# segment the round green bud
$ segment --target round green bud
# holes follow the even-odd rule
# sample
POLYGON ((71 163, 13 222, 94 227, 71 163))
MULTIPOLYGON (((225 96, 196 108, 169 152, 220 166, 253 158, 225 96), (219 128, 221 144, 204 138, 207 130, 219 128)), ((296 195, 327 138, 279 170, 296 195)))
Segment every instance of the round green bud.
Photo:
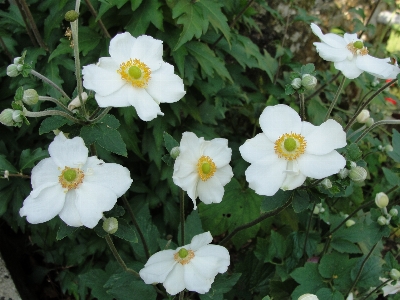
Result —
POLYGON ((21 118, 22 112, 22 111, 17 110, 13 110, 12 117, 13 121, 17 123, 23 122, 22 121, 22 116, 21 118))
POLYGON ((180 152, 180 148, 178 147, 173 147, 170 152, 171 157, 174 159, 175 159, 179 156, 180 152))
POLYGON ((385 146, 384 149, 386 152, 392 152, 394 150, 392 145, 389 144, 385 146))
POLYGON ((301 296, 297 299, 300 300, 319 300, 319 299, 316 295, 312 294, 305 294, 301 296))
POLYGON ((328 189, 332 188, 332 184, 330 180, 327 178, 325 178, 321 183, 321 185, 327 189, 328 189))
POLYGON ((20 73, 23 69, 23 65, 22 64, 19 64, 17 65, 17 69, 20 73))
POLYGON ((383 226, 388 224, 388 220, 383 216, 379 216, 381 217, 378 217, 377 222, 379 225, 383 226))
POLYGON ((301 82, 303 81, 299 78, 296 78, 292 80, 291 85, 294 89, 299 89, 301 86, 301 82))
POLYGON ((17 66, 18 65, 12 64, 7 67, 7 71, 6 72, 9 77, 15 77, 19 75, 19 72, 17 66))
POLYGON ((74 10, 69 10, 71 11, 66 12, 65 17, 64 17, 66 21, 71 22, 73 22, 77 20, 79 16, 79 13, 74 10))
POLYGON ((389 198, 388 197, 385 193, 381 192, 376 194, 375 201, 376 205, 380 208, 383 208, 387 206, 389 202, 389 198))
POLYGON ((105 231, 110 234, 114 234, 118 229, 118 220, 116 218, 112 217, 105 219, 102 226, 104 230, 105 231))
POLYGON ((367 119, 365 123, 365 124, 367 128, 371 127, 374 123, 374 119, 370 117, 370 118, 367 119))
POLYGON ((345 168, 344 168, 340 170, 338 174, 338 177, 342 179, 348 178, 347 177, 349 173, 349 170, 345 168))
POLYGON ((355 223, 355 221, 350 219, 345 222, 346 227, 350 227, 354 225, 355 223))
POLYGON ((391 269, 390 274, 389 274, 391 278, 391 279, 395 280, 399 280, 400 278, 400 272, 396 269, 391 269))
POLYGON ((349 175, 350 179, 354 181, 355 182, 362 182, 366 179, 367 175, 367 171, 362 167, 358 166, 356 166, 349 171, 349 175))
POLYGON ((356 120, 358 123, 366 123, 367 119, 370 117, 370 112, 367 110, 365 109, 363 110, 357 115, 356 120))
POLYGON ((25 90, 23 95, 23 99, 22 99, 24 103, 28 105, 32 105, 36 104, 39 100, 39 96, 35 89, 28 89, 26 90, 25 90))
POLYGON ((12 126, 14 125, 13 116, 13 109, 4 109, 0 114, 0 123, 1 123, 6 126, 12 126))
POLYGON ((302 85, 306 90, 310 90, 314 89, 317 84, 317 79, 313 76, 309 74, 306 74, 302 76, 302 80, 301 81, 302 85))
POLYGON ((398 214, 398 210, 394 208, 392 208, 389 212, 389 214, 393 217, 397 216, 398 214))

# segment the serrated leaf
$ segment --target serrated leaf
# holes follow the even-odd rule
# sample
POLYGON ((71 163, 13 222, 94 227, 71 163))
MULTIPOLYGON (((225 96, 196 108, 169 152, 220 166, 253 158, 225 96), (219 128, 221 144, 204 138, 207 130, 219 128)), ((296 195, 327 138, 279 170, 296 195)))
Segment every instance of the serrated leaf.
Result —
POLYGON ((174 147, 178 147, 179 145, 179 144, 171 135, 166 132, 164 132, 163 135, 164 142, 164 146, 165 146, 168 152, 172 152, 171 151, 174 147))
POLYGON ((133 227, 125 220, 121 218, 119 218, 118 221, 118 229, 113 235, 132 243, 137 243, 138 241, 138 237, 137 239, 136 233, 133 227))
POLYGON ((296 92, 294 88, 293 88, 291 84, 286 84, 285 87, 285 94, 287 95, 291 95, 295 93, 296 92))
POLYGON ((272 211, 283 206, 286 203, 293 197, 294 191, 284 191, 280 189, 279 189, 277 193, 273 196, 265 196, 262 201, 261 206, 261 211, 263 212, 267 212, 272 211))
POLYGON ((163 31, 163 14, 161 10, 160 11, 161 3, 157 0, 145 0, 139 7, 139 8, 132 13, 132 17, 126 26, 125 29, 129 32, 134 36, 138 36, 146 33, 146 31, 150 24, 151 23, 159 30, 163 31))
MULTIPOLYGON (((6 159, 5 155, 0 154, 0 170, 3 171, 7 170, 11 173, 18 173, 18 170, 6 159)), ((2 173, 1 175, 3 175, 2 173)))
POLYGON ((57 232, 56 240, 61 240, 67 236, 71 235, 76 231, 80 228, 79 227, 75 227, 69 226, 63 222, 62 222, 57 232))
MULTIPOLYGON (((356 287, 361 287, 367 289, 372 286, 378 286, 381 282, 379 279, 381 272, 381 268, 380 257, 371 255, 366 262, 364 266, 358 279, 356 287)), ((352 268, 351 273, 351 279, 354 281, 358 274, 361 268, 361 264, 362 264, 366 257, 367 256, 359 257, 357 264, 352 268)))
POLYGON ((50 55, 48 59, 48 63, 49 62, 54 58, 61 55, 66 54, 68 53, 73 54, 73 49, 71 46, 71 41, 68 41, 70 40, 63 38, 65 39, 61 39, 60 42, 57 47, 50 55))
POLYGON ((307 64, 301 67, 301 73, 302 75, 306 74, 310 74, 313 75, 313 73, 315 69, 315 68, 314 64, 310 63, 308 64, 307 64))
POLYGON ((88 27, 80 26, 79 29, 79 36, 78 34, 79 42, 79 51, 82 52, 83 56, 87 55, 89 51, 93 50, 99 43, 102 38, 96 31, 88 27))
POLYGON ((39 128, 39 135, 41 135, 57 129, 68 123, 68 120, 65 118, 61 116, 50 116, 43 120, 39 128))
POLYGON ((347 157, 349 160, 354 161, 358 161, 362 156, 362 151, 361 151, 356 143, 352 143, 346 147, 347 157))
MULTIPOLYGON (((64 81, 60 76, 58 63, 59 65, 60 61, 52 60, 46 64, 45 74, 44 75, 54 83, 61 88, 62 88, 62 83, 64 83, 64 81)), ((52 97, 58 99, 61 95, 61 93, 52 86, 48 85, 49 84, 44 84, 45 87, 48 94, 52 97)))
POLYGON ((31 149, 22 150, 20 158, 19 165, 20 170, 22 171, 27 168, 31 168, 34 167, 35 162, 43 159, 49 157, 49 154, 47 150, 44 150, 40 148, 38 148, 33 151, 31 151, 31 149))
POLYGON ((390 184, 395 186, 396 185, 400 185, 400 179, 399 175, 387 168, 383 167, 382 168, 383 172, 385 176, 385 177, 390 184))
POLYGON ((332 290, 331 288, 322 288, 316 292, 316 297, 317 295, 318 299, 331 300, 344 300, 344 296, 340 292, 336 290, 332 290))
POLYGON ((303 211, 308 207, 310 202, 310 198, 307 192, 303 190, 297 190, 294 192, 294 196, 292 202, 292 206, 295 212, 298 213, 302 212, 303 211))
POLYGON ((88 272, 79 276, 80 281, 85 285, 91 289, 91 294, 99 300, 113 300, 113 297, 108 293, 107 292, 106 288, 104 288, 104 284, 108 281, 109 277, 109 275, 104 271, 100 269, 93 269, 88 272))
POLYGON ((304 267, 300 267, 296 269, 290 274, 293 279, 300 284, 292 293, 292 299, 298 299, 302 295, 307 293, 311 293, 315 294, 319 289, 323 288, 328 287, 327 283, 326 283, 324 278, 319 274, 318 269, 318 264, 312 263, 305 263, 304 267))

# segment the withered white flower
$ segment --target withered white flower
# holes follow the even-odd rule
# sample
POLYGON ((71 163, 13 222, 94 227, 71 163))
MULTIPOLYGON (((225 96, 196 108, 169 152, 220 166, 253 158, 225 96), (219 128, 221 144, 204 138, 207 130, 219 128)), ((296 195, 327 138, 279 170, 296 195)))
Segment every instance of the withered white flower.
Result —
POLYGON ((193 237, 190 244, 180 247, 175 250, 164 250, 156 253, 149 258, 143 269, 140 270, 139 274, 146 284, 162 283, 170 295, 174 295, 186 289, 192 291, 202 294, 207 293, 210 289, 215 277, 219 273, 225 273, 230 263, 230 256, 228 250, 221 246, 209 244, 213 241, 210 232, 206 232, 193 237))
POLYGON ((364 45, 363 41, 357 37, 357 34, 351 34, 345 33, 343 37, 332 33, 323 34, 321 30, 316 24, 312 23, 311 28, 314 34, 320 38, 321 42, 316 42, 314 43, 320 56, 325 60, 333 62, 336 69, 342 71, 343 75, 348 78, 351 79, 357 78, 361 73, 365 71, 378 78, 385 79, 394 79, 399 74, 400 70, 396 63, 392 63, 390 58, 379 59, 369 55, 368 50, 364 45))
POLYGON ((33 190, 24 201, 23 206, 20 210, 20 216, 27 216, 27 221, 33 224, 46 222, 58 215, 67 225, 77 227, 83 225, 92 229, 103 216, 103 212, 113 208, 118 198, 126 192, 132 183, 128 169, 115 163, 106 163, 94 156, 88 158, 88 150, 81 137, 76 137, 68 140, 61 131, 49 146, 50 157, 42 160, 32 169, 31 182, 33 190))
POLYGON ((109 52, 111 57, 102 57, 97 64, 93 64, 83 67, 83 84, 85 88, 95 91, 95 98, 100 107, 124 107, 133 106, 136 110, 141 120, 150 121, 159 115, 163 115, 159 106, 160 103, 172 103, 181 99, 185 94, 183 82, 181 78, 174 74, 174 67, 162 60, 163 50, 162 41, 153 38, 149 36, 143 35, 136 38, 126 31, 125 33, 117 34, 110 42, 109 52))
POLYGON ((257 194, 261 195, 272 196, 280 189, 287 190, 292 190, 302 185, 307 177, 321 179, 339 172, 345 166, 346 160, 335 149, 346 146, 346 135, 339 123, 330 119, 319 126, 315 126, 308 122, 302 121, 296 111, 286 105, 279 104, 274 106, 269 106, 265 108, 260 117, 259 122, 263 132, 248 140, 238 148, 242 156, 250 164, 245 173, 250 188, 254 189, 257 194))
POLYGON ((192 200, 194 204, 194 209, 196 209, 196 197, 206 204, 221 202, 224 194, 224 186, 229 183, 233 175, 232 169, 229 163, 231 159, 232 150, 228 146, 228 140, 221 138, 216 138, 210 141, 205 141, 203 137, 199 138, 192 132, 184 132, 179 147, 180 152, 179 156, 175 160, 173 176, 174 183, 185 191, 192 200))

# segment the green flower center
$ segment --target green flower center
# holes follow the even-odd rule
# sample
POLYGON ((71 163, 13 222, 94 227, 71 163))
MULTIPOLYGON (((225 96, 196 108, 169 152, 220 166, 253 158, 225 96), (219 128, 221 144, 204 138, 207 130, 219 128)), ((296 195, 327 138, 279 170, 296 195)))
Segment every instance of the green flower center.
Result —
POLYGON ((75 169, 68 169, 63 172, 63 176, 66 181, 71 182, 75 180, 77 176, 77 171, 76 173, 75 169))
POLYGON ((288 137, 290 138, 285 139, 284 144, 284 148, 288 151, 290 152, 296 149, 297 145, 296 140, 294 138, 288 137))
POLYGON ((139 79, 142 75, 142 72, 140 68, 136 66, 131 66, 128 71, 129 76, 135 79, 139 79))
POLYGON ((359 41, 357 41, 353 43, 353 46, 357 49, 362 49, 364 47, 363 42, 359 41))
POLYGON ((204 164, 203 162, 201 169, 202 167, 202 172, 205 174, 209 174, 211 170, 211 166, 210 163, 206 162, 204 164))
POLYGON ((189 253, 185 248, 181 248, 178 253, 180 258, 182 258, 182 259, 186 257, 187 257, 188 253, 189 253))
POLYGON ((59 182, 63 188, 68 190, 75 189, 82 183, 84 178, 84 174, 83 171, 78 168, 74 168, 66 167, 62 171, 59 177, 59 182))
POLYGON ((215 164, 211 158, 207 156, 201 156, 198 161, 197 166, 197 171, 199 176, 202 181, 206 181, 213 176, 217 169, 215 164))

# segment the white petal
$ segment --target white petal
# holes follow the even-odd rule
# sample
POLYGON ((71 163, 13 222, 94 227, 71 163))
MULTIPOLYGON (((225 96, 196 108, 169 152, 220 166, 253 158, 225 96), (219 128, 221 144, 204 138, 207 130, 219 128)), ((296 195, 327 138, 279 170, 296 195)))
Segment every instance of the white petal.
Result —
POLYGON ((54 185, 59 184, 59 179, 60 171, 57 166, 54 162, 52 158, 45 158, 38 163, 32 170, 31 178, 31 182, 33 190, 30 195, 35 198, 43 189, 54 185))
POLYGON ((178 186, 182 188, 182 190, 186 191, 188 195, 192 200, 194 204, 194 209, 198 208, 197 207, 196 205, 197 191, 197 184, 200 179, 198 174, 196 173, 192 173, 185 177, 177 177, 173 175, 173 182, 178 186))
POLYGON ((101 95, 97 93, 95 94, 95 98, 97 102, 100 107, 106 107, 110 106, 115 107, 124 107, 131 106, 130 98, 138 96, 136 94, 136 89, 135 89, 129 84, 124 84, 120 89, 109 95, 105 96, 101 95))
POLYGON ((344 168, 346 161, 343 156, 335 150, 325 155, 314 155, 306 153, 302 155, 297 159, 299 167, 301 173, 308 177, 311 177, 317 179, 321 179, 330 175, 337 174, 340 170, 344 168))
POLYGON ((320 125, 321 126, 316 126, 312 132, 303 135, 307 143, 306 149, 306 153, 321 155, 329 153, 333 150, 346 146, 346 134, 343 130, 342 126, 337 122, 331 119, 330 119, 325 122, 320 125))
POLYGON ((210 290, 211 286, 211 285, 214 281, 214 276, 211 278, 207 278, 203 276, 202 275, 197 269, 194 265, 189 263, 189 264, 185 265, 184 268, 184 279, 186 288, 187 290, 196 292, 200 294, 204 294, 208 292, 210 290))
POLYGON ((67 166, 73 168, 77 168, 83 165, 86 161, 88 157, 88 150, 84 143, 83 139, 80 137, 74 137, 73 139, 69 139, 65 138, 64 133, 59 133, 61 134, 57 135, 52 143, 51 142, 48 149, 50 155, 54 162, 57 166, 63 169, 67 166))
POLYGON ((205 278, 214 278, 218 273, 218 260, 220 260, 216 257, 211 256, 207 257, 201 257, 195 256, 190 262, 189 264, 196 269, 196 272, 200 275, 205 278))
POLYGON ((254 137, 245 141, 245 143, 241 146, 239 148, 240 153, 244 160, 250 163, 254 163, 264 158, 266 155, 274 153, 274 143, 270 141, 264 133, 259 133, 254 137))
POLYGON ((195 252, 196 257, 195 255, 196 262, 199 260, 205 260, 213 264, 214 265, 215 275, 217 272, 222 273, 226 272, 230 263, 230 257, 229 253, 227 249, 221 246, 215 245, 205 245, 195 252))
POLYGON ((226 165, 226 166, 217 169, 214 175, 219 181, 222 186, 224 186, 231 181, 231 179, 233 176, 234 175, 232 169, 230 165, 226 165))
POLYGON ((201 234, 196 235, 193 237, 189 246, 190 249, 194 251, 198 251, 201 247, 205 246, 211 243, 213 239, 209 231, 201 234))
MULTIPOLYGON (((183 153, 190 152, 191 154, 192 159, 196 161, 196 164, 198 160, 202 155, 202 151, 201 153, 202 146, 205 142, 203 137, 198 138, 194 133, 190 132, 183 132, 182 137, 179 148, 180 148, 180 152, 183 153)), ((177 159, 179 159, 179 155, 177 159)))
POLYGON ((149 95, 145 89, 131 87, 134 89, 134 96, 129 98, 129 101, 134 108, 135 108, 140 119, 144 121, 150 121, 157 117, 157 115, 163 115, 157 102, 149 95))
POLYGON ((131 52, 135 44, 136 40, 137 39, 130 34, 131 33, 126 32, 124 33, 118 34, 113 38, 111 39, 110 43, 109 52, 111 57, 119 64, 120 64, 127 61, 132 58, 136 58, 131 56, 131 52))
POLYGON ((26 216, 29 223, 36 224, 46 222, 58 215, 62 209, 64 205, 66 195, 62 189, 61 185, 57 185, 43 189, 39 195, 35 198, 29 196, 24 200, 23 205, 19 212, 21 217, 26 216))
POLYGON ((315 46, 318 53, 321 57, 322 58, 327 61, 336 62, 346 60, 350 52, 347 48, 339 49, 330 46, 324 43, 314 42, 314 46, 315 46))
POLYGON ((382 289, 383 293, 384 298, 385 297, 390 294, 395 294, 399 292, 400 290, 400 285, 398 281, 395 285, 391 285, 391 281, 385 285, 382 289))
POLYGON ((390 59, 389 58, 381 59, 373 57, 369 55, 365 55, 361 56, 361 55, 357 57, 356 62, 357 67, 363 70, 364 71, 369 73, 374 76, 382 79, 386 79, 393 78, 393 65, 389 63, 390 59))
POLYGON ((148 83, 146 90, 157 102, 162 103, 172 103, 176 102, 182 98, 185 94, 184 86, 183 81, 180 77, 174 74, 174 67, 167 63, 163 62, 160 68, 154 72, 151 73, 151 79, 148 83))
POLYGON ((341 71, 346 78, 351 79, 357 78, 357 77, 364 71, 357 67, 357 66, 355 62, 356 61, 355 59, 351 60, 347 60, 346 58, 346 60, 334 63, 335 68, 341 71))
POLYGON ((348 45, 349 43, 353 43, 357 41, 361 41, 362 43, 362 40, 358 39, 357 34, 354 33, 354 34, 345 33, 343 37, 345 44, 348 45))
POLYGON ((323 42, 334 48, 342 48, 346 46, 347 44, 344 39, 338 35, 330 33, 324 35, 321 30, 316 24, 312 23, 311 24, 311 28, 314 34, 318 36, 322 42, 323 42))
POLYGON ((205 181, 199 180, 197 186, 197 191, 199 198, 203 203, 207 204, 216 203, 220 203, 222 200, 224 192, 224 188, 217 178, 214 176, 205 181))
POLYGON ((286 105, 278 104, 278 105, 266 107, 262 113, 259 120, 260 126, 262 130, 267 137, 271 142, 275 142, 282 134, 287 133, 301 133, 301 121, 300 117, 295 110, 290 107, 286 105))
POLYGON ((159 283, 163 283, 168 275, 171 271, 174 266, 177 262, 174 260, 174 256, 175 250, 164 250, 159 252, 158 252, 151 256, 143 269, 140 270, 139 274, 146 284, 159 283))
POLYGON ((81 221, 79 213, 75 205, 75 201, 76 195, 75 190, 70 190, 66 195, 64 207, 63 208, 59 214, 60 217, 67 225, 75 227, 79 227, 83 225, 81 221))
POLYGON ((137 38, 133 46, 130 50, 130 57, 138 59, 145 63, 151 70, 153 72, 161 67, 163 60, 162 61, 163 48, 162 41, 154 38, 150 36, 142 35, 137 38))
POLYGON ((178 177, 185 177, 193 173, 197 173, 197 166, 196 168, 197 160, 195 161, 184 159, 191 154, 187 152, 185 153, 181 153, 177 159, 175 160, 174 167, 174 171, 173 176, 178 177))
POLYGON ((186 286, 185 287, 184 274, 184 268, 182 264, 178 263, 176 264, 175 264, 172 270, 168 275, 166 279, 163 284, 168 294, 173 295, 175 295, 180 292, 184 290, 186 286))
MULTIPOLYGON (((91 64, 93 65, 84 66, 82 70, 83 80, 83 86, 87 89, 92 90, 104 97, 112 94, 119 90, 126 83, 117 72, 118 69, 111 70, 102 68, 98 66, 91 64)), ((109 63, 105 66, 109 67, 109 63)))
POLYGON ((203 155, 208 156, 212 159, 215 164, 217 168, 223 167, 229 163, 231 159, 232 151, 228 146, 228 140, 223 138, 216 138, 208 142, 205 142, 203 150, 203 155))
POLYGON ((85 175, 85 182, 96 184, 109 189, 115 193, 119 197, 123 195, 127 191, 131 185, 133 181, 130 177, 130 173, 128 169, 118 164, 112 163, 105 163, 95 157, 89 157, 87 162, 83 168, 85 175))
POLYGON ((96 184, 89 183, 84 181, 75 191, 76 193, 76 197, 75 204, 80 216, 81 221, 83 225, 89 228, 92 228, 96 226, 98 222, 102 217, 104 211, 111 210, 114 206, 117 200, 116 194, 107 188, 101 186, 96 184))
POLYGON ((287 174, 287 175, 281 187, 282 190, 292 190, 302 185, 306 179, 306 177, 304 174, 300 173, 296 174, 287 174))
POLYGON ((271 196, 275 194, 279 189, 284 181, 286 175, 285 171, 287 163, 287 161, 283 159, 276 158, 276 160, 272 162, 268 162, 260 161, 256 163, 250 165, 247 169, 245 173, 247 182, 249 182, 249 187, 254 190, 257 194, 262 195, 271 196))

